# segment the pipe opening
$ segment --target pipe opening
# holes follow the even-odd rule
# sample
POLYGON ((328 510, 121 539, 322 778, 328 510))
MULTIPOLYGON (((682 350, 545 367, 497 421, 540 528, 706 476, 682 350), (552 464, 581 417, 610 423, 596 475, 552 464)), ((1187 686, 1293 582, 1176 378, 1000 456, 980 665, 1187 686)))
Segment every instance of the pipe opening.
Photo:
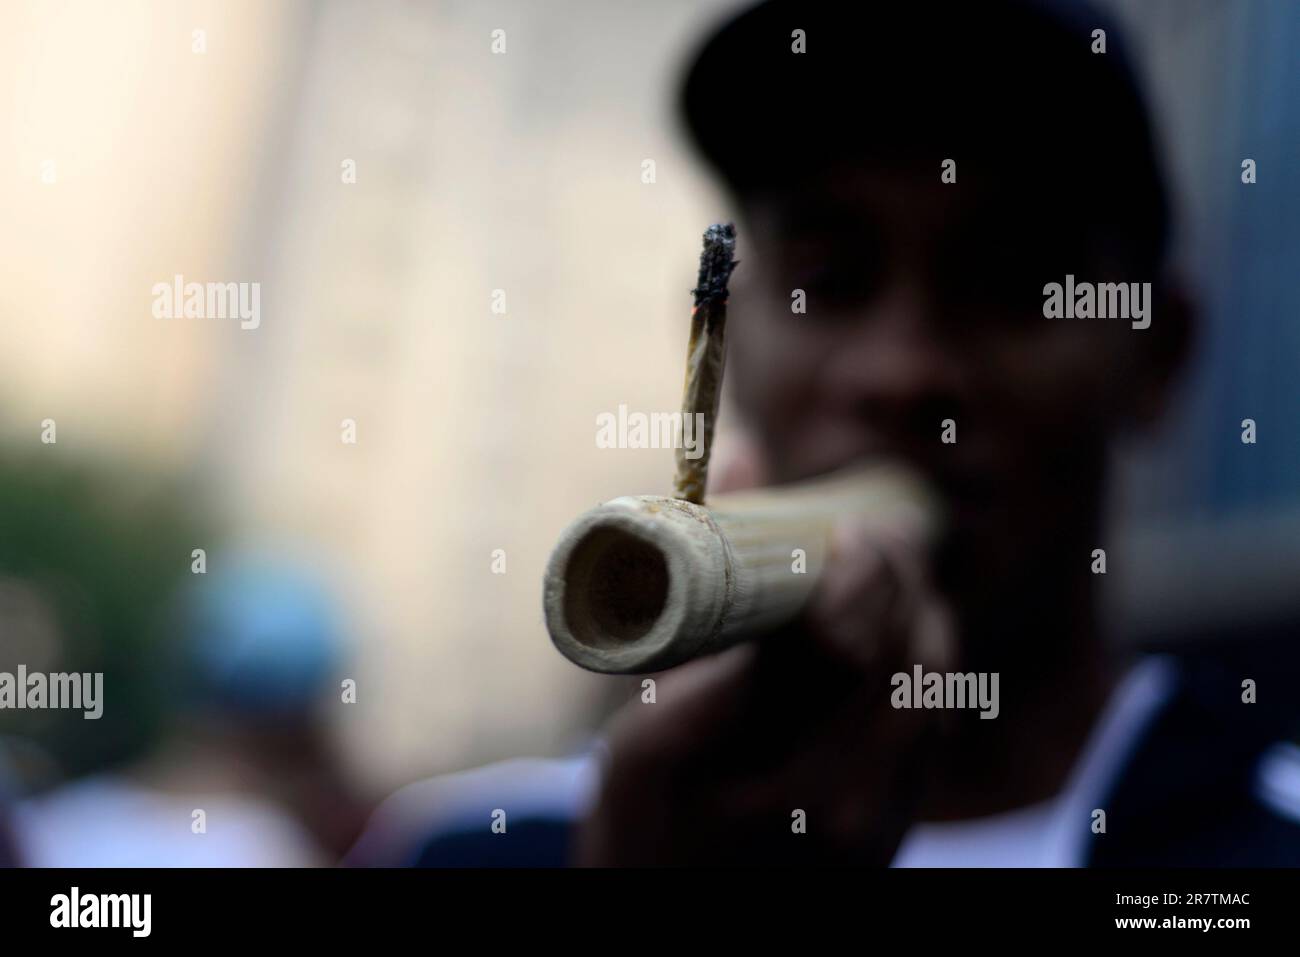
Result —
POLYGON ((575 639, 588 647, 611 648, 635 641, 649 632, 665 610, 669 588, 669 574, 666 561, 659 547, 624 529, 605 526, 592 529, 573 549, 566 564, 564 611, 568 628, 575 639))

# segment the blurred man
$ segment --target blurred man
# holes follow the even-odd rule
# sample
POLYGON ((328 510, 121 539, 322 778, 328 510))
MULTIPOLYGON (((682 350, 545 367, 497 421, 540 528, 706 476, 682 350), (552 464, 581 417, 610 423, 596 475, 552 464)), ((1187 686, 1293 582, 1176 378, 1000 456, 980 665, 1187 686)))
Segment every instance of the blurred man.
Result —
POLYGON ((175 624, 177 640, 168 669, 176 717, 149 755, 121 773, 92 775, 21 803, 14 813, 26 863, 37 866, 314 866, 334 864, 355 839, 368 809, 355 796, 327 742, 320 712, 321 700, 330 700, 345 646, 327 590, 314 575, 279 557, 236 554, 226 568, 201 579, 184 593, 175 624))
MULTIPOLYGON (((871 5, 858 21, 844 5, 768 2, 726 25, 695 57, 684 86, 683 111, 693 139, 727 185, 742 216, 727 375, 753 447, 732 466, 731 484, 780 483, 816 475, 870 456, 905 460, 932 480, 949 507, 949 531, 933 551, 922 550, 909 529, 838 528, 825 578, 802 620, 782 633, 663 676, 654 706, 632 703, 610 726, 600 781, 583 794, 581 822, 537 814, 560 860, 599 864, 818 862, 887 865, 1267 864, 1300 862, 1300 825, 1255 800, 1260 756, 1285 730, 1278 713, 1243 699, 1241 662, 1160 657, 1125 668, 1106 645, 1094 599, 1109 449, 1116 437, 1141 430, 1159 417, 1190 347, 1190 315, 1166 264, 1170 212, 1146 114, 1115 27, 1079 3, 1001 2, 871 5), (976 709, 914 707, 896 677, 932 673, 998 676, 999 702, 992 720, 976 709)), ((472 859, 495 840, 480 819, 457 830, 410 831, 423 864, 472 859)), ((492 806, 528 806, 501 783, 492 806)))

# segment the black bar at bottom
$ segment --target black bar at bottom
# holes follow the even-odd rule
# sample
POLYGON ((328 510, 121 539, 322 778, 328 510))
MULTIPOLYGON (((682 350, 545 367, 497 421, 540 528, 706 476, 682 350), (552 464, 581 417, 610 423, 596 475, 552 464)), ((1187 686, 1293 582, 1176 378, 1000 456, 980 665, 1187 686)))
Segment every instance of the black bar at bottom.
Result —
POLYGON ((701 870, 616 871, 438 870, 102 870, 0 870, 0 932, 7 944, 75 937, 81 945, 150 940, 208 944, 280 942, 299 944, 408 939, 426 944, 499 943, 503 935, 591 942, 590 934, 653 935, 691 928, 691 943, 712 931, 731 941, 781 923, 819 938, 837 927, 860 943, 898 933, 935 939, 1069 941, 1080 937, 1145 940, 1198 936, 1227 943, 1258 932, 1294 937, 1300 872, 1292 870, 823 871, 701 870))

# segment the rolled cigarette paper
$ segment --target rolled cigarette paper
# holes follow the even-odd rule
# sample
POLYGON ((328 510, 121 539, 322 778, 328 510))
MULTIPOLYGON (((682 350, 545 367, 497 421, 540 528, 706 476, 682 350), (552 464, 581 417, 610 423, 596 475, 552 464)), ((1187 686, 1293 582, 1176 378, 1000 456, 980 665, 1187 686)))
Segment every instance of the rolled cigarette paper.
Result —
POLYGON ((662 670, 762 634, 792 619, 802 609, 825 567, 831 529, 836 521, 852 516, 885 521, 906 511, 930 540, 937 532, 941 516, 935 497, 918 478, 898 465, 879 464, 796 485, 750 490, 716 497, 706 506, 661 496, 620 496, 582 515, 564 532, 547 565, 543 596, 546 624, 555 646, 571 661, 593 672, 624 674, 662 670))
POLYGON ((725 364, 725 333, 729 280, 736 263, 733 259, 737 233, 733 224, 714 224, 704 233, 698 280, 694 293, 695 304, 692 311, 682 406, 683 421, 702 421, 703 428, 699 437, 698 455, 690 455, 684 443, 677 448, 674 496, 696 504, 703 504, 716 422, 720 405, 725 364), (699 420, 688 418, 699 415, 699 420))

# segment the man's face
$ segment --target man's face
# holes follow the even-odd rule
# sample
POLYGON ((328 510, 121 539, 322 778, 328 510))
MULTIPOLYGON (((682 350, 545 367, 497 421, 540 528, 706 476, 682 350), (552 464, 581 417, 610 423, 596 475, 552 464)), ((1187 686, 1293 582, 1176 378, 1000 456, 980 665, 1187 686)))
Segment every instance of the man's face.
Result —
POLYGON ((798 188, 748 198, 733 301, 730 370, 741 411, 756 431, 776 481, 798 479, 871 455, 905 459, 932 479, 951 509, 952 542, 979 579, 1013 574, 1018 564, 1042 559, 1054 547, 1053 529, 1098 507, 1106 439, 1125 417, 1139 383, 1137 337, 1153 335, 1123 319, 1045 319, 1043 286, 1073 273, 1077 281, 1152 281, 1155 277, 1124 274, 1060 224, 1069 219, 1043 198, 1028 203, 1011 182, 1002 190, 941 183, 937 164, 931 175, 863 168, 839 170, 798 188), (806 314, 792 311, 796 289, 806 294, 806 314), (955 443, 942 442, 946 419, 955 424, 955 443))

